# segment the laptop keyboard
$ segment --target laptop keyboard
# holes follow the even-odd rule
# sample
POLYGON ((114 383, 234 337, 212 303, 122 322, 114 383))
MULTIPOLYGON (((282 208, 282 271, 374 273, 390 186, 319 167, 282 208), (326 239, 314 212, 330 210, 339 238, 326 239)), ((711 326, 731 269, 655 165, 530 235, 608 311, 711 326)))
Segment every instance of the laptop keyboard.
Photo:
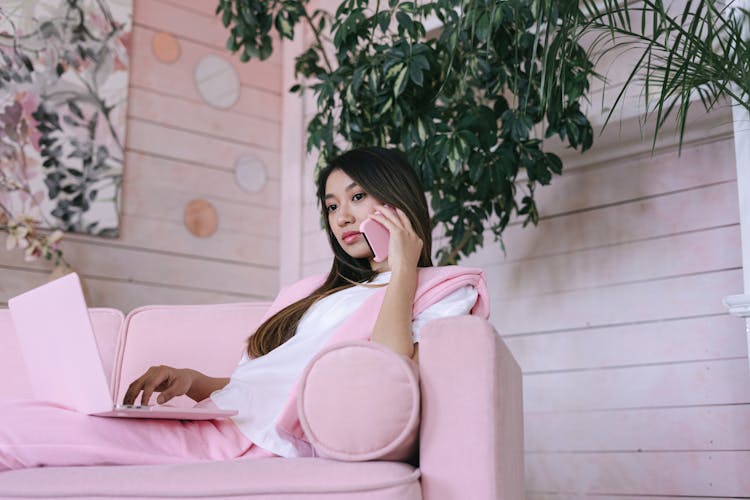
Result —
POLYGON ((116 404, 115 409, 125 409, 144 410, 150 410, 154 406, 148 405, 140 405, 126 404, 124 405, 117 405, 116 404))

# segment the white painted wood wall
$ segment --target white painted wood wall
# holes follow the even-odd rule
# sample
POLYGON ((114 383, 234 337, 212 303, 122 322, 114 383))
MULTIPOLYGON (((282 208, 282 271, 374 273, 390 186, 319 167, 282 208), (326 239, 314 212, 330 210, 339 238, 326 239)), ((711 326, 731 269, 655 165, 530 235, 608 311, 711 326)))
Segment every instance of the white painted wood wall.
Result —
POLYGON ((680 157, 671 149, 650 157, 624 157, 592 162, 577 169, 571 160, 566 173, 539 196, 544 216, 538 228, 512 229, 507 236, 508 256, 504 258, 487 250, 466 262, 485 266, 493 295, 493 321, 524 369, 527 485, 530 498, 574 498, 583 494, 721 497, 750 495, 750 483, 740 471, 747 468, 750 386, 742 321, 729 317, 721 301, 724 295, 742 290, 742 267, 732 139, 705 129, 705 142, 687 146, 680 157))

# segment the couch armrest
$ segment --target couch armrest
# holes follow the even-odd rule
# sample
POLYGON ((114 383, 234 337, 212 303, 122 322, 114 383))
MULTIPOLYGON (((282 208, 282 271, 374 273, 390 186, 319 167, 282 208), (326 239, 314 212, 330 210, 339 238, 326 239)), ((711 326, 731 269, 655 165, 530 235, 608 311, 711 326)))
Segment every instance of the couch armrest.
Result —
POLYGON ((524 495, 522 380, 521 370, 502 339, 486 320, 472 316, 460 316, 430 322, 422 329, 419 353, 422 401, 422 423, 420 433, 420 463, 424 500, 497 499, 522 499, 524 495))

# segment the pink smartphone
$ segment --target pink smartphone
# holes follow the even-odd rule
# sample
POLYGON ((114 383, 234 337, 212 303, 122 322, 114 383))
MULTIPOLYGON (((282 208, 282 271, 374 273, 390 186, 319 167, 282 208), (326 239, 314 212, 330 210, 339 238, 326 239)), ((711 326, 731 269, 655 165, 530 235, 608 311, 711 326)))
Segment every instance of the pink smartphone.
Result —
POLYGON ((359 230, 363 233, 368 244, 374 256, 374 262, 382 262, 386 260, 388 256, 389 238, 389 232, 387 228, 375 220, 369 218, 361 223, 359 230))

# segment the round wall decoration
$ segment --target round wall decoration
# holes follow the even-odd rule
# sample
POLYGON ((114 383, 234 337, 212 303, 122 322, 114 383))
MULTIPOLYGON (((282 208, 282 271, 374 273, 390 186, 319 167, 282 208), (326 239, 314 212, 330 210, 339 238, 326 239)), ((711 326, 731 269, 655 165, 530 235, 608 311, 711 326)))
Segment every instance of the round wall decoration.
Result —
POLYGON ((178 60, 181 54, 180 44, 177 38, 170 33, 162 32, 158 32, 153 35, 151 43, 153 53, 158 60, 164 63, 170 64, 178 60))
POLYGON ((267 175, 265 166, 259 159, 248 156, 242 156, 237 159, 234 164, 235 180, 238 186, 243 190, 249 193, 256 193, 260 191, 264 188, 267 181, 267 175))
POLYGON ((211 203, 204 199, 196 199, 189 202, 184 210, 184 223, 187 229, 194 235, 201 238, 205 238, 209 237, 215 233, 218 227, 218 217, 216 209, 211 203))
POLYGON ((226 60, 214 55, 208 55, 200 60, 196 66, 194 74, 196 86, 204 101, 215 108, 225 109, 233 106, 238 99, 240 94, 240 80, 233 66, 226 60))

